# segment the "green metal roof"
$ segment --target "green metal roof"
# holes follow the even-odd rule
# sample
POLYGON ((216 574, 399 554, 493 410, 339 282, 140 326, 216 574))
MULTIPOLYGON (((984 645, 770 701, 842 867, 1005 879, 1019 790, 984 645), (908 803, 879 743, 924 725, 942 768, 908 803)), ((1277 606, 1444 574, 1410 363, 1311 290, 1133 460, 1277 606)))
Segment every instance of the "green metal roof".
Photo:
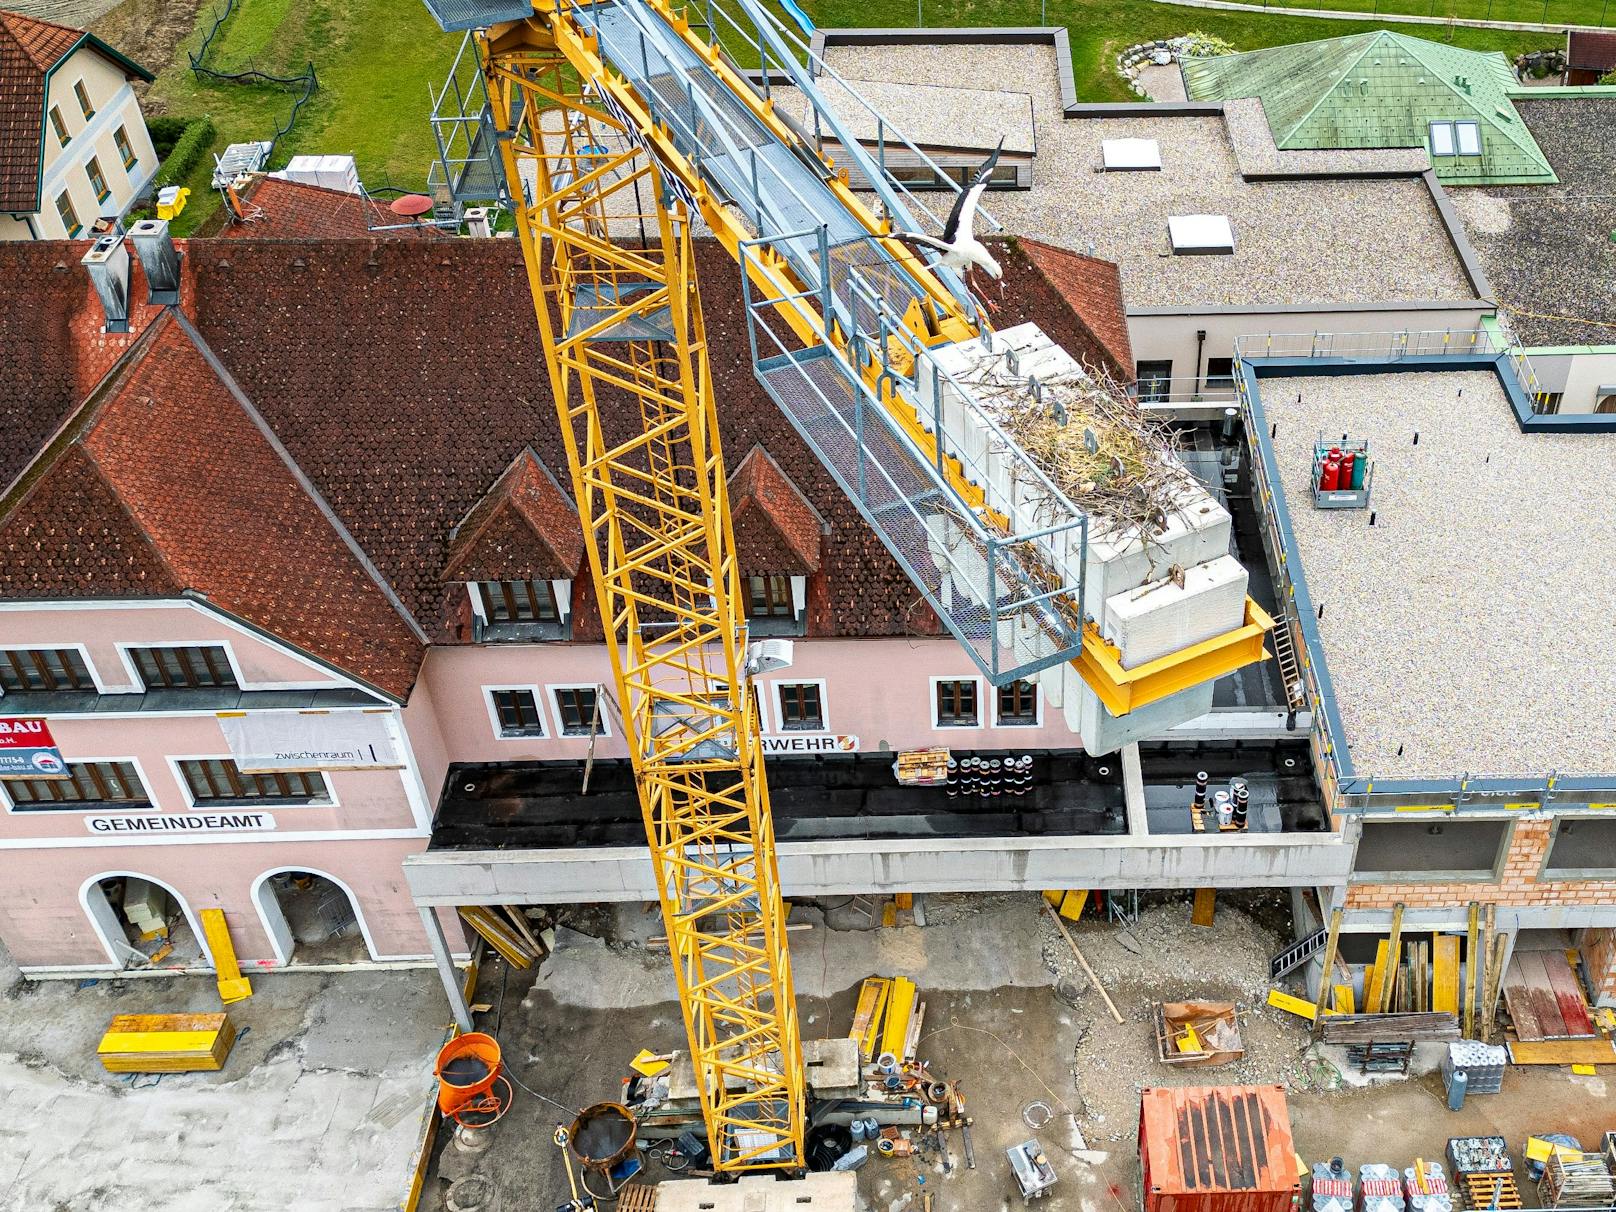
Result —
POLYGON ((1190 99, 1211 101, 1260 97, 1276 144, 1281 150, 1422 147, 1431 153, 1431 122, 1478 122, 1480 154, 1431 155, 1437 177, 1450 184, 1552 184, 1558 179, 1509 98, 1517 83, 1512 69, 1502 53, 1470 51, 1385 30, 1209 58, 1184 58, 1182 69, 1190 99))

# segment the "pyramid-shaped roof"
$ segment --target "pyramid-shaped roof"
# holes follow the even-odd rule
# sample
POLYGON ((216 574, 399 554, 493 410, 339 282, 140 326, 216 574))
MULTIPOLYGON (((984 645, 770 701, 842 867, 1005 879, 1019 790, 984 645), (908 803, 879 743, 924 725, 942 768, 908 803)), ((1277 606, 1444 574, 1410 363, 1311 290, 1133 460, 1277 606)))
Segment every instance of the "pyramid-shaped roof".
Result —
POLYGON ((1476 122, 1479 126, 1480 154, 1431 154, 1436 175, 1448 184, 1528 184, 1556 182, 1556 176, 1509 97, 1516 78, 1507 60, 1501 53, 1471 51, 1384 30, 1203 59, 1184 59, 1182 69, 1189 97, 1196 100, 1261 99, 1276 146, 1284 150, 1421 147, 1432 153, 1430 125, 1434 122, 1476 122))

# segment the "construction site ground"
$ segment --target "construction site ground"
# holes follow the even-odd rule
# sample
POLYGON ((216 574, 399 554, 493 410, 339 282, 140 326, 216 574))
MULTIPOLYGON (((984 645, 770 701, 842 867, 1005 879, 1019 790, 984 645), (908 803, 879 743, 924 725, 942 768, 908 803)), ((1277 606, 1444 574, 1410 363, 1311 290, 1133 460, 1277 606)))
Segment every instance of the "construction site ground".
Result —
MULTIPOLYGON (((858 1176, 864 1212, 919 1212, 929 1190, 935 1212, 994 1212, 1020 1206, 1004 1150, 1036 1136, 1060 1175, 1046 1212, 1133 1212, 1138 1206, 1136 1135, 1140 1088, 1150 1085, 1281 1083, 1287 1088, 1297 1150, 1310 1162, 1340 1155, 1351 1165, 1440 1159, 1451 1135, 1503 1135, 1518 1162, 1521 1143, 1534 1132, 1566 1131, 1594 1148, 1616 1119, 1607 1073, 1578 1077, 1561 1067, 1509 1068, 1501 1095, 1471 1097, 1461 1113, 1449 1113, 1438 1072, 1440 1045, 1421 1045, 1416 1077, 1365 1081, 1309 1057, 1307 1024, 1266 1004, 1269 957, 1289 943, 1289 896, 1282 892, 1222 895, 1211 929, 1190 924, 1190 895, 1152 897, 1133 928, 1084 919, 1072 933, 1126 1021, 1116 1025, 1033 895, 929 897, 922 903, 926 925, 869 930, 859 905, 836 906, 830 916, 797 908, 792 918, 814 926, 790 935, 803 1036, 846 1035, 859 982, 870 974, 910 976, 927 1008, 918 1053, 938 1076, 959 1080, 971 1117, 976 1169, 967 1169, 959 1131, 945 1133, 949 1156, 870 1160, 858 1176), (1170 1069, 1156 1059, 1151 1004, 1188 998, 1238 1002, 1246 1057, 1211 1070, 1170 1069), (1036 1134, 1023 1121, 1023 1108, 1045 1103, 1056 1117, 1036 1134)), ((564 913, 556 951, 536 969, 519 972, 496 960, 485 963, 476 999, 491 1006, 478 1023, 501 1039, 507 1064, 524 1088, 481 1152, 466 1152, 441 1132, 421 1208, 508 1212, 563 1204, 568 1184, 552 1133, 577 1108, 615 1097, 629 1061, 643 1046, 660 1052, 684 1045, 666 950, 646 942, 662 932, 658 917, 635 906, 564 913)), ((1522 1177, 1528 1208, 1538 1202, 1522 1177)), ((647 1178, 668 1177, 652 1164, 647 1178)))
POLYGON ((0 1211, 13 1212, 241 1212, 293 1208, 303 1212, 382 1212, 399 1208, 407 1195, 434 1088, 431 1067, 449 1017, 442 986, 432 970, 252 974, 253 996, 228 1008, 239 1035, 221 1072, 136 1075, 106 1073, 97 1060, 96 1047, 114 1015, 217 1011, 220 1004, 213 980, 199 975, 92 981, 24 981, 0 948, 0 1211))

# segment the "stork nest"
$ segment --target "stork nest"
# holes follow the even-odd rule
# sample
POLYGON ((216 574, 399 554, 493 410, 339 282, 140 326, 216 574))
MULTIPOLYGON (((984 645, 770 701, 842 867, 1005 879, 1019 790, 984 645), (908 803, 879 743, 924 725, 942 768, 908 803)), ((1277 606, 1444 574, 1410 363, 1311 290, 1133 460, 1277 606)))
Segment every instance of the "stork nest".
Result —
POLYGON ((1166 422, 1146 415, 1125 389, 1108 376, 1091 371, 1088 377, 1069 376, 1031 389, 1026 382, 1009 378, 999 362, 993 371, 970 381, 979 402, 1058 490, 1099 524, 1098 529, 1151 540, 1165 530, 1169 518, 1192 479, 1175 456, 1176 434, 1166 422))

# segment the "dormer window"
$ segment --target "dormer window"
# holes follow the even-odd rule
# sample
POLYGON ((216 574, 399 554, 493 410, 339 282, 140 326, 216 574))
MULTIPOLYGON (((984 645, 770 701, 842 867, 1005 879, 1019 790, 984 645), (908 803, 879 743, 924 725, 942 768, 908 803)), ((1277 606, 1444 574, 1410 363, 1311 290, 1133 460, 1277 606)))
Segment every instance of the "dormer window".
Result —
POLYGON ((747 616, 753 636, 787 636, 804 634, 806 595, 806 576, 774 575, 750 575, 744 578, 747 616))
POLYGON ((478 640, 520 639, 525 640, 570 638, 571 580, 532 580, 478 581, 471 584, 472 601, 478 622, 477 635, 478 640))

